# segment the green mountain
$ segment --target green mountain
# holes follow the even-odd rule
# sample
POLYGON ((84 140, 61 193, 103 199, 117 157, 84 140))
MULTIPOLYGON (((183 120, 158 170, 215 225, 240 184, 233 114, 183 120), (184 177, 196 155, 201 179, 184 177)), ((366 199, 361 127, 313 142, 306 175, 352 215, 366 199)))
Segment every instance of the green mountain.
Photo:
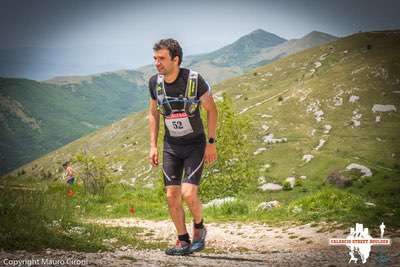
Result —
MULTIPOLYGON (((299 39, 286 40, 274 34, 258 29, 240 38, 233 43, 223 47, 215 51, 208 53, 190 56, 184 56, 183 66, 199 71, 211 84, 215 84, 224 80, 230 78, 240 75, 253 68, 270 63, 278 59, 291 54, 297 52, 335 40, 337 37, 324 33, 314 31, 299 39)), ((154 67, 151 65, 141 67, 137 70, 144 73, 144 77, 149 78, 154 72, 154 67)))
MULTIPOLYGON (((8 79, 4 78, 0 80, 0 105, 1 111, 0 124, 5 130, 1 132, 0 155, 0 174, 11 170, 65 144, 136 111, 142 110, 147 103, 148 95, 147 88, 147 79, 155 73, 153 65, 149 65, 135 70, 124 70, 85 76, 78 76, 56 77, 46 81, 40 82, 22 79, 8 79)), ((329 41, 335 38, 323 33, 314 32, 301 39, 288 41, 273 34, 262 30, 257 30, 242 37, 233 43, 213 52, 200 55, 184 57, 184 65, 200 72, 212 83, 216 83, 224 79, 240 75, 250 68, 271 62, 288 54, 329 41)))
MULTIPOLYGON (((323 185, 327 176, 335 171, 343 171, 352 163, 364 166, 373 173, 356 189, 363 192, 373 200, 388 195, 398 194, 400 188, 398 179, 400 171, 400 144, 398 135, 400 128, 400 117, 398 111, 400 107, 400 48, 397 44, 400 40, 400 31, 362 33, 342 38, 330 43, 288 56, 273 63, 250 71, 241 76, 224 81, 214 87, 214 97, 219 102, 223 94, 232 99, 236 112, 248 121, 250 129, 242 134, 250 150, 252 170, 266 182, 283 183, 288 176, 301 177, 314 191, 323 185)), ((100 158, 104 157, 117 180, 135 181, 137 183, 155 183, 159 178, 159 169, 150 169, 148 162, 148 132, 146 110, 132 115, 79 139, 36 160, 19 168, 13 174, 24 169, 29 175, 40 176, 43 170, 51 172, 53 177, 60 177, 59 167, 62 162, 73 157, 84 149, 100 158)), ((214 169, 208 169, 205 175, 214 175, 215 169, 222 173, 229 168, 230 161, 240 160, 242 156, 238 155, 232 159, 220 160, 214 169)))
POLYGON ((186 64, 195 64, 201 61, 209 61, 217 66, 224 67, 240 66, 241 67, 246 66, 246 63, 249 57, 253 57, 258 55, 261 50, 267 48, 276 46, 285 42, 286 40, 274 34, 258 29, 238 39, 238 40, 231 44, 221 48, 213 52, 201 55, 193 56, 189 58, 189 62, 186 64))
POLYGON ((272 62, 278 59, 304 50, 310 48, 317 46, 333 41, 337 39, 337 37, 321 32, 314 31, 298 39, 292 39, 275 46, 261 49, 257 55, 252 57, 248 58, 246 62, 246 69, 248 69, 264 65, 272 62))
POLYGON ((121 118, 132 112, 142 110, 147 100, 147 86, 140 79, 142 74, 135 71, 127 71, 123 73, 106 73, 94 76, 80 82, 60 85, 21 79, 0 78, 0 109, 1 141, 0 145, 1 173, 9 171, 46 153, 62 146, 86 134, 103 127, 111 122, 121 118))

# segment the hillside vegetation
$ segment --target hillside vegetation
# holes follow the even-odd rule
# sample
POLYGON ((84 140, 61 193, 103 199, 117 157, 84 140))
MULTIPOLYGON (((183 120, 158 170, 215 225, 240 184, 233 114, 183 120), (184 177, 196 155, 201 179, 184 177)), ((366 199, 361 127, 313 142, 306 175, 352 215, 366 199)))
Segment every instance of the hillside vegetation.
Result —
MULTIPOLYGON (((147 102, 148 96, 147 84, 149 76, 154 75, 155 70, 153 64, 133 70, 122 70, 83 76, 58 76, 42 82, 23 79, 16 79, 0 78, 0 126, 5 130, 1 133, 0 152, 0 175, 8 172, 53 150, 124 117, 131 113, 143 110, 147 102)), ((240 75, 250 68, 266 64, 285 56, 336 39, 336 38, 325 33, 313 32, 301 38, 287 41, 271 33, 260 29, 243 36, 231 44, 209 53, 191 56, 184 56, 184 66, 198 70, 212 85, 224 79, 240 75)))
MULTIPOLYGON (((400 124, 398 111, 400 99, 400 31, 388 31, 357 34, 283 58, 271 64, 252 70, 241 76, 221 82, 213 88, 219 111, 218 148, 220 155, 218 162, 204 171, 201 196, 205 203, 217 198, 233 197, 223 205, 205 210, 209 220, 257 220, 273 222, 295 221, 306 222, 324 220, 352 224, 356 221, 374 225, 384 220, 387 227, 399 227, 400 215, 398 204, 400 200, 400 144, 398 136, 400 124), (347 187, 339 188, 329 183, 328 176, 351 181, 347 187), (278 207, 265 211, 260 211, 260 203, 273 200, 279 201, 278 207), (267 191, 271 184, 282 188, 276 191, 267 191)), ((39 178, 45 181, 60 180, 62 173, 60 166, 65 160, 73 160, 79 175, 83 176, 84 168, 76 158, 78 154, 92 155, 100 161, 105 162, 109 171, 108 177, 110 182, 101 201, 94 203, 87 202, 87 216, 124 217, 130 204, 134 202, 142 218, 167 218, 167 214, 163 197, 160 169, 148 167, 148 132, 146 110, 129 116, 107 127, 83 137, 24 166, 13 172, 7 181, 16 181, 14 176, 39 178), (109 212, 103 208, 107 205, 113 206, 109 212)), ((158 144, 162 144, 162 135, 158 144)))

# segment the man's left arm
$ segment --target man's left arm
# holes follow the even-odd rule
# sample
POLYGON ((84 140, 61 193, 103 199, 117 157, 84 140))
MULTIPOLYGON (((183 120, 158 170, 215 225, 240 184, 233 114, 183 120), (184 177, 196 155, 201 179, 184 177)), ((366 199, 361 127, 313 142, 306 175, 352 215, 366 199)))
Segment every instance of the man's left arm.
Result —
MULTIPOLYGON (((218 115, 216 105, 210 92, 209 91, 205 93, 200 97, 200 101, 202 106, 207 112, 207 116, 208 138, 216 138, 217 122, 217 117, 218 115)), ((207 142, 204 158, 206 164, 208 165, 212 163, 217 160, 217 156, 216 143, 210 144, 207 142)))

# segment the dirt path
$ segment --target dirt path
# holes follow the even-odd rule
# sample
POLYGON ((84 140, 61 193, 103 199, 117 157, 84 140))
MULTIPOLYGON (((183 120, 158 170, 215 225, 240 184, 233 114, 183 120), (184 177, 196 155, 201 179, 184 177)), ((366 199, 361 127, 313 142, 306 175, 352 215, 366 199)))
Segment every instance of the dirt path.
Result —
MULTIPOLYGON (((336 247, 328 246, 328 238, 345 237, 345 233, 339 230, 324 232, 320 230, 329 228, 324 224, 312 228, 310 224, 300 226, 272 227, 264 224, 248 223, 236 223, 213 223, 207 224, 208 232, 207 245, 208 251, 183 257, 176 257, 166 256, 162 250, 139 250, 129 246, 121 247, 111 252, 87 253, 58 250, 50 250, 34 253, 22 251, 0 252, 0 258, 4 266, 4 259, 46 259, 64 261, 59 264, 52 264, 56 266, 85 266, 216 266, 220 267, 225 266, 233 267, 240 266, 348 266, 349 250, 345 247, 336 247)), ((145 240, 159 240, 173 244, 175 237, 174 227, 170 221, 155 221, 127 218, 111 219, 91 220, 86 222, 123 227, 141 227, 145 229, 139 236, 145 240)), ((400 237, 390 237, 393 243, 391 247, 386 247, 380 250, 374 247, 368 260, 363 266, 374 266, 385 263, 384 266, 400 266, 400 237)), ((37 266, 49 266, 49 264, 38 264, 37 266)))
MULTIPOLYGON (((333 231, 330 233, 324 233, 320 231, 323 224, 318 227, 313 227, 309 224, 300 226, 273 227, 263 224, 234 222, 236 223, 210 223, 206 225, 208 230, 207 239, 207 246, 218 251, 250 251, 264 253, 277 250, 279 251, 290 248, 296 248, 296 250, 327 247, 328 238, 339 237, 345 236, 344 231, 333 231)), ((123 219, 111 219, 93 220, 88 222, 112 226, 127 227, 140 227, 145 229, 140 234, 142 238, 152 240, 156 239, 170 243, 176 239, 176 235, 172 221, 155 221, 129 218, 123 219)), ((187 229, 192 232, 192 226, 187 223, 187 229)))

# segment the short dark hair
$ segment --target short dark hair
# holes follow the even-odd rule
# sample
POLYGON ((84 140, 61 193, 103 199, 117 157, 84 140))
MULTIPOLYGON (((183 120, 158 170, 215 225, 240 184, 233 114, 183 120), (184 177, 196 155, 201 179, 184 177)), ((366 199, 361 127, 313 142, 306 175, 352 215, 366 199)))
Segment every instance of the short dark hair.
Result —
POLYGON ((180 45, 176 40, 170 38, 168 39, 162 39, 155 43, 153 47, 153 51, 157 51, 161 49, 168 49, 171 59, 174 59, 177 55, 179 58, 178 65, 180 65, 182 61, 183 54, 182 49, 180 45))
POLYGON ((64 163, 63 166, 64 167, 66 167, 71 163, 68 161, 64 163))

